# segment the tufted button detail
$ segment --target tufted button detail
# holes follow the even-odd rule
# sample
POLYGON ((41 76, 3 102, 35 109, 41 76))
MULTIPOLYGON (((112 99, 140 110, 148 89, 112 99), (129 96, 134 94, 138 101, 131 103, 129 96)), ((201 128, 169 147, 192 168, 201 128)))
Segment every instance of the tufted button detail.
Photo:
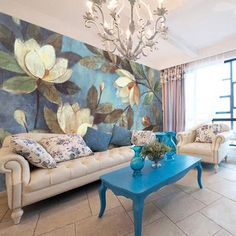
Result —
POLYGON ((54 185, 73 179, 88 175, 97 171, 99 171, 130 161, 134 154, 130 147, 122 147, 118 148, 114 148, 104 152, 98 152, 91 156, 84 157, 60 163, 58 163, 58 167, 54 169, 36 169, 31 172, 31 176, 30 183, 26 187, 26 191, 30 192, 45 188, 54 185))

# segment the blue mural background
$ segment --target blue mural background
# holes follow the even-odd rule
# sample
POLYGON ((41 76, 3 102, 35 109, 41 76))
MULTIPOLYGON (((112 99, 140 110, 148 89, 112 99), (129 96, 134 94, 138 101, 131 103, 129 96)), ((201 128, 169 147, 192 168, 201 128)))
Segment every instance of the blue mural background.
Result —
MULTIPOLYGON (((24 132, 52 132, 57 133, 82 132, 86 131, 87 126, 93 126, 106 131, 110 131, 115 122, 116 123, 129 129, 162 131, 161 85, 158 71, 142 65, 122 59, 116 56, 81 42, 4 14, 0 13, 0 146, 6 135, 24 132), (64 58, 60 68, 61 74, 56 76, 52 69, 57 67, 58 58, 64 58), (37 65, 37 61, 45 66, 45 73, 40 77, 36 77, 41 69, 37 65), (47 61, 45 55, 53 62, 53 51, 57 58, 50 68, 46 66, 47 61), (39 58, 41 48, 46 45, 44 55, 39 58), (29 55, 34 59, 34 66, 26 59, 29 55), (69 111, 76 115, 76 120, 72 120, 69 111), (74 129, 67 127, 67 123, 74 123, 74 129), (77 104, 76 108, 71 105, 77 104)), ((0 191, 4 188, 2 175, 0 177, 0 191)))

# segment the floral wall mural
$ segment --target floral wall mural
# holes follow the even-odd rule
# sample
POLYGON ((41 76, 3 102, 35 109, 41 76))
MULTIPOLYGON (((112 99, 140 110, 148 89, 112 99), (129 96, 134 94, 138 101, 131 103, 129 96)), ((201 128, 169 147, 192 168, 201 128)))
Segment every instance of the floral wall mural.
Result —
POLYGON ((114 123, 129 129, 148 130, 162 130, 162 108, 161 86, 158 71, 130 61, 122 60, 118 57, 107 52, 70 38, 4 14, 0 13, 0 133, 0 147, 5 136, 15 133, 28 132, 76 133, 84 135, 88 127, 95 127, 109 132, 114 123))

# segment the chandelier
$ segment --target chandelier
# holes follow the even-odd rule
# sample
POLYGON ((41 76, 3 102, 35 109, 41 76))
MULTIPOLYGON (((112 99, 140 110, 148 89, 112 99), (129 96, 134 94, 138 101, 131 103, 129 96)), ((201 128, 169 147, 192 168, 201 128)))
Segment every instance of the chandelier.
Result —
POLYGON ((150 5, 143 0, 128 0, 130 4, 130 18, 128 23, 124 22, 125 17, 121 15, 125 7, 124 0, 87 0, 88 11, 84 14, 85 26, 90 29, 92 25, 95 25, 98 31, 98 34, 102 41, 103 45, 107 51, 117 54, 123 58, 130 60, 136 61, 142 56, 147 56, 148 49, 151 52, 157 49, 158 39, 161 37, 166 39, 167 31, 168 29, 165 24, 166 20, 167 11, 165 7, 163 7, 162 0, 159 0, 159 6, 152 11, 150 5), (141 16, 143 12, 147 12, 146 17, 141 16))

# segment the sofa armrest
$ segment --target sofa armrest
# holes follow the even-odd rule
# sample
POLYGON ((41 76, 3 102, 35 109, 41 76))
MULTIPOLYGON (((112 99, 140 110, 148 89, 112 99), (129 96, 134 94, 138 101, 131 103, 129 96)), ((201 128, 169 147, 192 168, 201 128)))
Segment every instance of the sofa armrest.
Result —
POLYGON ((23 186, 28 184, 30 180, 30 172, 29 163, 23 157, 12 152, 11 152, 9 148, 1 148, 0 151, 0 172, 6 174, 6 184, 8 196, 8 204, 10 209, 14 209, 19 208, 22 206, 22 196, 23 186))
POLYGON ((229 142, 230 139, 232 135, 230 132, 224 132, 217 134, 213 140, 212 141, 212 149, 214 150, 218 150, 221 144, 226 143, 224 142, 229 142))
POLYGON ((190 131, 182 132, 177 133, 177 138, 178 142, 177 146, 181 146, 188 143, 192 143, 194 141, 195 137, 195 131, 193 130, 188 130, 190 131))
POLYGON ((23 157, 10 151, 8 148, 1 148, 0 151, 0 172, 7 174, 19 172, 21 172, 21 177, 20 181, 25 184, 28 184, 30 179, 30 170, 28 161, 23 157))

